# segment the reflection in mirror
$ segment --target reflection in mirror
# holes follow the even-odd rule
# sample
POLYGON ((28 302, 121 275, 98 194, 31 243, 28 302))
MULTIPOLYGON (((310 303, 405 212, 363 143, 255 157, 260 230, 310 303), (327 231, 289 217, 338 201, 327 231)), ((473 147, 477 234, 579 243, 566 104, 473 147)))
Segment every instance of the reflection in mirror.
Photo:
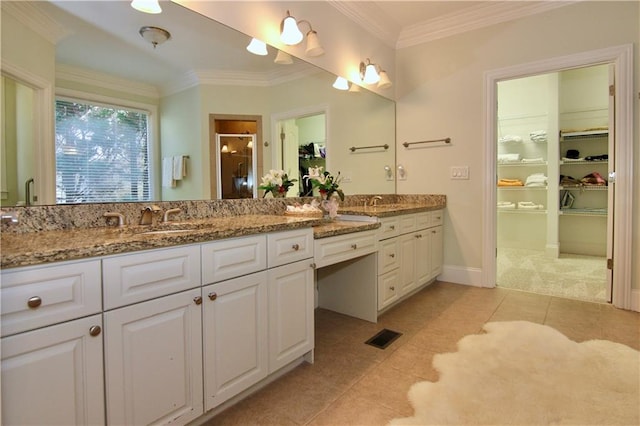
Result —
POLYGON ((255 174, 257 159, 254 148, 256 144, 256 135, 238 134, 216 134, 216 150, 219 159, 217 180, 218 184, 217 192, 220 199, 256 198, 257 194, 256 174, 255 174))
MULTIPOLYGON (((394 193, 394 179, 387 180, 384 167, 395 169, 395 151, 349 153, 348 148, 353 145, 395 144, 395 106, 393 102, 371 92, 346 93, 330 88, 336 77, 296 58, 291 65, 274 64, 277 50, 269 46, 267 56, 252 55, 245 50, 251 38, 172 2, 163 3, 163 13, 154 16, 133 11, 128 1, 56 1, 46 2, 2 2, 2 30, 21 37, 2 37, 2 67, 10 64, 36 74, 55 88, 56 93, 73 94, 94 102, 106 99, 120 100, 127 105, 149 105, 148 111, 155 111, 149 132, 150 197, 154 200, 179 200, 219 198, 217 176, 218 153, 209 122, 209 115, 240 115, 261 117, 261 128, 251 132, 256 134, 255 153, 258 157, 253 177, 259 179, 264 170, 286 167, 275 123, 290 112, 321 105, 326 113, 325 136, 309 137, 299 143, 326 143, 326 167, 334 174, 340 171, 345 178, 343 188, 347 194, 362 193, 394 193), (189 155, 188 174, 176 187, 162 187, 161 159, 178 155, 189 155), (164 28, 171 33, 171 39, 155 48, 139 35, 138 28, 151 25, 164 28), (36 28, 32 22, 47 22, 52 28, 36 28), (24 20, 23 16, 41 16, 43 20, 24 20), (51 41, 42 42, 48 34, 56 34, 51 41)), ((47 163, 49 179, 40 183, 51 189, 46 196, 37 198, 39 203, 52 204, 56 202, 54 142, 48 138, 37 138, 32 159, 47 163)), ((5 201, 14 205, 26 200, 23 193, 25 178, 35 174, 37 191, 39 170, 28 172, 19 164, 16 196, 5 201)), ((297 162, 300 151, 297 144, 287 155, 297 162)), ((300 162, 286 166, 299 174, 300 162)), ((42 165, 35 161, 27 167, 39 169, 42 165)), ((290 195, 296 195, 302 189, 296 186, 290 195)))

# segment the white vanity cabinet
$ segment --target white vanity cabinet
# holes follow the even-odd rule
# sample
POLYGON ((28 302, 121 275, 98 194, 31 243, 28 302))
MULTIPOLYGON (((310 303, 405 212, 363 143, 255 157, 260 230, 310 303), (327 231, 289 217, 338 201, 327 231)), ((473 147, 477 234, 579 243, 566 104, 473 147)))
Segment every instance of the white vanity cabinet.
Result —
POLYGON ((104 424, 104 410, 103 351, 99 261, 63 262, 55 265, 19 268, 2 272, 0 292, 2 307, 1 373, 2 379, 2 425, 40 424, 44 423, 69 425, 104 424))
POLYGON ((184 424, 203 414, 202 393, 202 332, 201 293, 200 288, 194 289, 105 312, 104 316, 105 330, 105 365, 107 412, 107 421, 109 425, 184 424))
POLYGON ((385 218, 381 218, 381 227, 378 232, 379 243, 378 260, 378 311, 384 310, 424 285, 437 276, 442 270, 442 231, 443 213, 441 209, 436 211, 416 213, 385 218), (395 233, 390 231, 398 229, 395 233))

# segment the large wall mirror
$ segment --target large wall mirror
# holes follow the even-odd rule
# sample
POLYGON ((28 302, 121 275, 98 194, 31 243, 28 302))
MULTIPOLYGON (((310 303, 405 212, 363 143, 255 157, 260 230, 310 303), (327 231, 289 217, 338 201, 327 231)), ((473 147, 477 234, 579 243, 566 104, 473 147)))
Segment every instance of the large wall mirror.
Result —
MULTIPOLYGON (((136 194, 148 191, 150 199, 161 201, 222 198, 220 179, 236 179, 241 176, 222 176, 217 165, 225 161, 220 155, 213 116, 259 117, 260 129, 230 132, 253 135, 256 166, 251 168, 251 176, 257 181, 268 169, 282 169, 300 178, 305 165, 323 165, 333 173, 341 172, 345 194, 395 193, 395 180, 386 171, 395 169, 395 102, 363 89, 357 92, 333 90, 334 75, 296 58, 289 64, 273 63, 278 51, 269 45, 267 56, 257 56, 246 51, 250 37, 172 2, 162 2, 163 12, 157 15, 144 14, 131 8, 129 1, 76 1, 18 2, 2 1, 2 72, 12 90, 3 93, 30 93, 21 84, 36 91, 28 95, 35 117, 20 119, 15 116, 30 104, 20 101, 11 114, 3 114, 2 205, 53 204, 60 201, 60 174, 56 172, 56 155, 61 155, 52 132, 55 109, 37 106, 43 94, 65 100, 89 98, 96 105, 122 104, 133 111, 149 113, 148 136, 150 182, 130 190, 136 194), (184 176, 170 185, 164 185, 163 166, 166 158, 187 157, 184 176), (155 46, 138 33, 145 26, 158 27, 170 32, 170 40, 155 46), (34 132, 21 131, 19 125, 36 127, 34 132), (37 118, 42 113, 53 117, 37 118), (4 135, 21 135, 12 139, 4 135)), ((248 178, 247 170, 235 164, 234 172, 248 178)), ((294 196, 304 189, 301 185, 287 195, 294 196)), ((67 202, 88 202, 80 196, 76 201, 70 196, 67 202)), ((77 154, 67 148, 65 155, 77 154)))

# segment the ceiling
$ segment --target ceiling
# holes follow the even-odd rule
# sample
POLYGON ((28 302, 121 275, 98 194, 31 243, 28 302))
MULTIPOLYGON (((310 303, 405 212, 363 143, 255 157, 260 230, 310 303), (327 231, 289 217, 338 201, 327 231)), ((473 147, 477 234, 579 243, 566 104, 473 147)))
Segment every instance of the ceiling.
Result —
MULTIPOLYGON (((295 78, 310 72, 312 67, 297 59, 294 65, 279 66, 272 63, 277 51, 272 48, 267 58, 248 54, 245 49, 250 38, 223 25, 213 25, 211 20, 169 1, 163 1, 163 13, 156 15, 132 12, 128 1, 79 1, 51 0, 47 2, 3 2, 3 11, 13 3, 12 13, 22 15, 23 20, 31 23, 31 28, 54 40, 58 62, 68 65, 91 69, 158 87, 166 94, 186 88, 196 83, 269 85, 295 78), (172 35, 170 42, 154 48, 139 36, 138 31, 145 24, 169 29, 172 35)), ((389 46, 398 49, 559 7, 571 3, 558 1, 350 1, 324 0, 389 46)))

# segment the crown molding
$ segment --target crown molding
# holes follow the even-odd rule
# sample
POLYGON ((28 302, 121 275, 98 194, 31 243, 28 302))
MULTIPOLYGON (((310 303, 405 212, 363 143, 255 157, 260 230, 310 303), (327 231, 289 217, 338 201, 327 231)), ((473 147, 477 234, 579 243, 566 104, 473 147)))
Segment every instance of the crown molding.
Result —
POLYGON ((367 31, 392 48, 396 48, 396 42, 402 30, 401 26, 390 20, 388 16, 378 7, 372 2, 343 1, 337 0, 328 0, 327 2, 341 13, 351 20, 359 25, 367 31))
POLYGON ((46 14, 36 5, 39 2, 13 1, 1 1, 2 13, 7 13, 13 16, 19 22, 51 43, 55 45, 62 39, 72 33, 46 14))
POLYGON ((409 47, 438 39, 444 38, 496 24, 544 12, 575 3, 582 0, 554 1, 479 1, 476 5, 454 12, 420 22, 403 28, 393 21, 378 8, 374 2, 328 0, 329 4, 384 43, 396 49, 409 47))
POLYGON ((125 79, 112 76, 108 74, 64 64, 56 64, 56 80, 60 80, 69 81, 101 88, 155 99, 159 98, 159 90, 154 86, 125 79))
POLYGON ((474 30, 501 23, 537 14, 575 3, 580 0, 573 1, 509 2, 483 2, 458 12, 448 14, 403 28, 396 44, 396 48, 404 48, 474 30))

